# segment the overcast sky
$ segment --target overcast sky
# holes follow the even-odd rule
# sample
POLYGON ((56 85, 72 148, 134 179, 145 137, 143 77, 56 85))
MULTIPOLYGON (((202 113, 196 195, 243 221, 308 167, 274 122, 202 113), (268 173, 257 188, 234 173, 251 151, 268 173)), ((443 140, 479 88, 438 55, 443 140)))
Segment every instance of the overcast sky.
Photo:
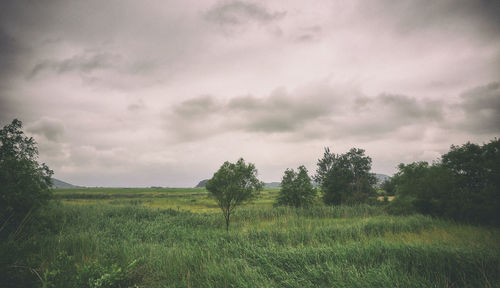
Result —
POLYGON ((152 186, 189 187, 212 175, 224 161, 234 162, 240 157, 255 164, 263 181, 280 181, 285 169, 305 165, 313 175, 316 163, 327 146, 335 153, 344 153, 353 147, 365 149, 373 161, 372 171, 392 175, 400 162, 434 161, 452 145, 469 141, 482 144, 500 135, 500 1, 430 1, 198 1, 108 1, 86 0, 10 1, 2 1, 0 12, 0 123, 2 127, 16 118, 23 121, 25 131, 38 142, 41 160, 54 170, 56 178, 78 185, 93 186, 152 186))

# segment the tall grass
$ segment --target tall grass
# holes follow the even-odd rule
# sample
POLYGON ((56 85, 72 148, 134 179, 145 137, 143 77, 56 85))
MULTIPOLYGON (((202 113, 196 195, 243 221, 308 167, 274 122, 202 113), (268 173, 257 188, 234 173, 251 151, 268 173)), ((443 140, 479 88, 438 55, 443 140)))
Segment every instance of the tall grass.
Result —
POLYGON ((237 210, 230 227, 230 232, 226 233, 222 216, 218 213, 194 213, 174 209, 158 210, 135 206, 94 205, 90 206, 70 206, 58 205, 44 211, 32 228, 35 232, 17 243, 2 243, 0 259, 19 253, 15 263, 4 263, 1 276, 10 281, 1 283, 6 287, 14 287, 20 283, 25 287, 35 286, 58 287, 128 287, 134 285, 141 287, 500 287, 500 229, 463 225, 419 215, 405 216, 387 216, 380 207, 365 206, 349 207, 314 207, 307 209, 250 207, 237 210))

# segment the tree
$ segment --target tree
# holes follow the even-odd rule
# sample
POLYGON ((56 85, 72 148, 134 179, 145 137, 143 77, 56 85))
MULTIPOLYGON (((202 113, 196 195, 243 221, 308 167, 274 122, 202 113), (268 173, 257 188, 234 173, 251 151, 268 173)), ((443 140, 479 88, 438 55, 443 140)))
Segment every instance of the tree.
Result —
POLYGON ((320 184, 324 202, 330 205, 353 204, 366 202, 371 197, 376 195, 373 186, 376 182, 375 176, 370 172, 371 166, 371 158, 364 155, 364 149, 352 148, 348 153, 336 155, 330 152, 329 148, 325 148, 324 157, 318 160, 316 174, 314 178, 320 184))
POLYGON ((29 218, 29 216, 43 205, 48 202, 51 196, 51 178, 53 171, 49 169, 45 163, 38 164, 38 151, 36 143, 32 137, 26 137, 22 130, 22 122, 14 118, 11 124, 4 126, 0 131, 0 221, 0 233, 4 234, 12 228, 20 228, 23 223, 29 218))
POLYGON ((449 210, 451 206, 455 206, 456 204, 453 199, 454 194, 456 197, 454 180, 449 170, 438 163, 431 165, 424 161, 422 162, 416 162, 406 165, 401 163, 398 167, 399 171, 394 175, 393 180, 396 190, 396 197, 390 209, 399 210, 403 213, 414 211, 435 216, 442 216, 445 211, 449 210), (404 209, 397 209, 398 206, 404 205, 404 209))
POLYGON ((457 209, 453 209, 453 216, 475 222, 490 223, 500 225, 500 139, 495 139, 481 146, 476 144, 468 143, 461 146, 451 146, 450 151, 442 156, 441 161, 443 166, 448 169, 453 176, 456 184, 456 194, 453 198, 454 201, 459 201, 457 209))
POLYGON ((396 186, 396 197, 389 208, 395 211, 403 212, 413 210, 420 213, 470 222, 495 224, 500 225, 500 171, 500 141, 496 139, 482 146, 475 144, 467 143, 461 146, 451 146, 450 151, 442 156, 441 160, 430 165, 426 162, 416 162, 406 165, 400 163, 398 172, 393 179, 396 186))
POLYGON ((309 205, 312 203, 316 195, 316 191, 311 183, 311 179, 308 175, 307 169, 303 166, 298 166, 298 172, 296 172, 292 169, 286 169, 283 177, 281 183, 281 189, 278 196, 276 204, 281 205, 287 205, 297 207, 301 207, 309 205))
POLYGON ((395 192, 395 184, 393 179, 392 177, 388 179, 387 179, 381 184, 380 188, 385 191, 385 195, 388 196, 394 196, 395 192))
POLYGON ((225 162, 206 184, 206 188, 215 199, 223 214, 225 219, 227 232, 229 226, 230 218, 235 208, 244 202, 254 197, 263 189, 264 183, 257 179, 257 171, 253 163, 248 163, 247 165, 242 157, 235 163, 225 162))

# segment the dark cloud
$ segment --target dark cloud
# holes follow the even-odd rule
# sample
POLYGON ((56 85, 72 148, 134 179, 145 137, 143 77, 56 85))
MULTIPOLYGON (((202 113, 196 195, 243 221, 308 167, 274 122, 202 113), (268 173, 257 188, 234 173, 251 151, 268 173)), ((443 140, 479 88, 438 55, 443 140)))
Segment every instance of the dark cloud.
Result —
POLYGON ((53 141, 57 141, 61 138, 64 133, 64 127, 63 123, 59 120, 46 117, 43 118, 28 126, 27 127, 27 131, 36 134, 45 136, 49 140, 53 141))
POLYGON ((382 0, 380 1, 360 2, 360 9, 382 21, 395 21, 394 29, 403 34, 409 34, 429 29, 438 29, 442 31, 453 32, 459 34, 467 34, 482 37, 489 41, 491 40, 496 41, 500 32, 500 1, 492 0, 481 0, 477 1, 459 0, 449 0, 435 1, 431 0, 415 1, 408 0, 398 1, 392 1, 382 0))
POLYGON ((443 117, 442 102, 430 101, 404 95, 384 93, 374 97, 361 96, 355 99, 341 112, 333 116, 330 130, 332 135, 338 137, 343 137, 369 139, 375 139, 388 136, 398 137, 401 131, 411 129, 417 127, 415 137, 417 137, 426 129, 437 126, 443 117))
POLYGON ((225 122, 221 117, 220 111, 223 107, 221 103, 214 97, 210 95, 202 95, 202 96, 184 101, 169 110, 164 112, 165 123, 166 129, 176 137, 175 141, 190 141, 223 133, 225 122))
POLYGON ((283 18, 286 14, 286 12, 270 12, 265 8, 255 3, 240 1, 232 1, 230 2, 221 2, 215 5, 206 12, 205 17, 208 21, 221 25, 241 25, 249 22, 268 23, 283 18))
POLYGON ((146 106, 143 100, 141 99, 137 101, 128 105, 127 108, 127 110, 132 112, 136 111, 140 111, 146 108, 146 106))
POLYGON ((379 105, 385 107, 391 107, 392 109, 399 118, 405 118, 410 121, 417 120, 421 119, 431 121, 437 121, 442 119, 442 115, 441 104, 438 102, 431 102, 423 100, 417 100, 417 98, 410 97, 405 95, 389 94, 382 94, 377 97, 375 101, 380 101, 379 105))
POLYGON ((221 108, 221 104, 211 95, 203 95, 197 98, 187 100, 183 102, 175 108, 175 113, 179 118, 192 119, 198 119, 203 118, 215 113, 218 113, 221 108))
POLYGON ((267 98, 260 99, 249 96, 242 98, 236 98, 230 101, 227 106, 227 111, 243 116, 241 117, 247 121, 243 121, 241 128, 247 131, 255 132, 276 133, 293 132, 310 122, 329 114, 333 108, 328 103, 324 103, 323 100, 329 101, 328 95, 312 95, 308 98, 299 98, 294 95, 290 95, 287 91, 281 89, 274 92, 267 98))
POLYGON ((69 72, 90 73, 95 70, 108 69, 116 66, 119 60, 119 56, 113 54, 100 52, 86 52, 61 60, 45 60, 35 65, 29 74, 29 78, 32 78, 38 75, 38 74, 47 70, 55 72, 59 74, 69 72))
POLYGON ((240 131, 266 133, 292 133, 309 123, 329 114, 332 109, 328 95, 312 95, 308 98, 302 98, 291 95, 282 89, 278 89, 266 98, 259 98, 249 95, 232 98, 228 101, 219 101, 213 96, 203 96, 185 101, 176 106, 167 116, 167 122, 170 131, 175 133, 182 140, 191 140, 232 131, 240 131), (329 101, 327 105, 324 100, 329 101))
POLYGON ((441 102, 435 101, 428 101, 404 95, 390 94, 382 94, 375 97, 359 96, 358 92, 343 92, 337 91, 333 88, 317 87, 312 86, 290 93, 283 89, 278 89, 266 97, 260 98, 249 95, 232 98, 228 101, 219 101, 213 96, 203 96, 183 102, 175 107, 166 121, 174 124, 170 125, 170 131, 177 135, 186 136, 180 140, 192 140, 211 135, 226 133, 230 131, 240 131, 256 133, 289 135, 291 139, 343 137, 373 138, 390 133, 396 133, 404 127, 420 127, 437 125, 443 118, 443 110, 441 102))
POLYGON ((500 134, 500 82, 493 82, 484 86, 480 86, 469 90, 460 95, 463 102, 458 106, 464 112, 464 118, 460 125, 462 127, 466 129, 469 133, 480 134, 486 134, 491 133, 496 134, 500 134))
POLYGON ((18 46, 14 38, 8 34, 0 28, 0 77, 1 77, 10 71, 15 63, 15 59, 16 53, 18 46))
POLYGON ((321 36, 322 29, 320 26, 316 25, 299 29, 298 34, 299 35, 295 37, 295 41, 298 42, 311 42, 319 40, 321 36))

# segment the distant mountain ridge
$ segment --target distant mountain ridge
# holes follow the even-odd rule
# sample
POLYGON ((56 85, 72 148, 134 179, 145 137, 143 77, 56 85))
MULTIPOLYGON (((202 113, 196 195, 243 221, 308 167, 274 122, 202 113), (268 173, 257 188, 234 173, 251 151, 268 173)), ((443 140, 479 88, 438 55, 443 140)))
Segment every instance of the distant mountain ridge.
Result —
POLYGON ((195 187, 196 188, 204 188, 206 186, 206 182, 210 179, 203 179, 205 180, 201 180, 195 187))
POLYGON ((383 183, 385 181, 391 178, 390 176, 383 174, 374 173, 374 174, 377 179, 377 185, 379 185, 383 183))
POLYGON ((77 186, 57 179, 56 178, 52 178, 53 185, 51 186, 54 188, 81 188, 81 186, 77 186))

